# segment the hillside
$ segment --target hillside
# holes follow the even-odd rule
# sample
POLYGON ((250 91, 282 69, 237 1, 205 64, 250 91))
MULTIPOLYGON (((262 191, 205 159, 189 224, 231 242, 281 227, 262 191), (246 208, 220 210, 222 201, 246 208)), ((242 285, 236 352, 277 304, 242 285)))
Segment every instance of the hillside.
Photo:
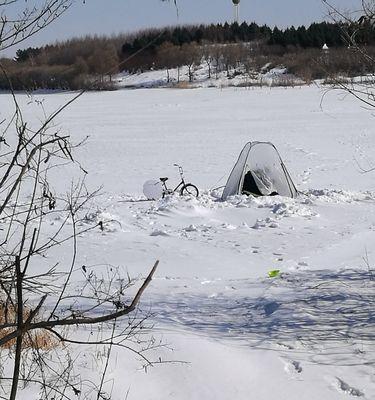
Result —
MULTIPOLYGON (((117 37, 92 37, 78 38, 40 48, 31 48, 17 51, 17 59, 1 61, 15 90, 56 89, 101 89, 117 89, 112 77, 119 73, 126 74, 137 74, 149 71, 165 69, 167 74, 167 84, 174 82, 180 83, 180 69, 187 69, 188 79, 191 84, 196 79, 197 71, 205 63, 208 73, 207 79, 218 78, 224 71, 228 79, 242 74, 243 80, 255 82, 254 77, 264 73, 265 65, 274 68, 283 68, 299 82, 310 83, 317 79, 333 80, 339 77, 351 77, 374 74, 373 60, 375 55, 375 30, 373 25, 363 25, 356 27, 355 44, 352 37, 354 26, 336 23, 315 23, 308 27, 288 28, 284 30, 245 22, 240 25, 236 24, 226 24, 174 27, 142 31, 129 35, 121 35, 117 37), (177 70, 177 78, 170 79, 169 70, 177 70)), ((0 89, 10 89, 9 81, 3 77, 0 82, 0 89)))

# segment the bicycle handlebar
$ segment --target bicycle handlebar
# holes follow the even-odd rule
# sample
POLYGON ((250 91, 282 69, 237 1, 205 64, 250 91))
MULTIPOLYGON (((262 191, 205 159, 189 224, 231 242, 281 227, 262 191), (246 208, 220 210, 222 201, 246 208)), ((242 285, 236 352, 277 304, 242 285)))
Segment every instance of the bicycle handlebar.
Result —
POLYGON ((172 164, 177 167, 178 167, 180 175, 181 175, 182 178, 183 176, 183 170, 182 166, 179 166, 181 165, 174 163, 176 164, 172 164))

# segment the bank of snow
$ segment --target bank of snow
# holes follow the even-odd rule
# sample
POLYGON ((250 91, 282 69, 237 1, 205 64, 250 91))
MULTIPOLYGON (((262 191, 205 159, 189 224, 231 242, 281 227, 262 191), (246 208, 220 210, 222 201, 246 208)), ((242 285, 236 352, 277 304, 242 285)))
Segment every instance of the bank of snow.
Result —
POLYGON ((244 67, 222 71, 216 72, 212 66, 210 71, 207 65, 204 63, 194 67, 192 71, 193 78, 190 82, 189 70, 187 66, 183 66, 179 68, 151 70, 135 73, 122 72, 114 78, 115 85, 120 88, 155 88, 166 87, 205 88, 210 87, 223 88, 227 87, 276 86, 296 86, 305 84, 302 80, 293 75, 289 74, 286 68, 280 67, 270 68, 269 64, 265 65, 261 72, 257 73, 253 71, 247 73, 244 67))

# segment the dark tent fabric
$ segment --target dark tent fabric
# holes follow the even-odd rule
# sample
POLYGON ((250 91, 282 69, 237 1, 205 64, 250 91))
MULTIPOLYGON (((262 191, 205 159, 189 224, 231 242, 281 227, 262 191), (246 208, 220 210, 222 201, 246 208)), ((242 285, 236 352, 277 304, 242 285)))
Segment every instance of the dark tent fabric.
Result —
POLYGON ((242 193, 247 194, 251 194, 255 195, 262 196, 262 194, 259 190, 258 186, 257 186, 251 171, 248 171, 245 175, 242 189, 242 193))

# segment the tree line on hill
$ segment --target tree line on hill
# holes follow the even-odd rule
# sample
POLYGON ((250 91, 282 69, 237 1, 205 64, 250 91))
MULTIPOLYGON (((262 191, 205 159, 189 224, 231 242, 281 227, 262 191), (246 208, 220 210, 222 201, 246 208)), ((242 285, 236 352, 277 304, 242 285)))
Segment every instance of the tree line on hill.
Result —
MULTIPOLYGON (((331 47, 336 47, 347 46, 348 42, 343 32, 344 28, 347 33, 351 34, 357 27, 347 24, 323 22, 319 23, 313 23, 309 27, 301 26, 297 28, 292 26, 282 30, 276 27, 272 29, 266 25, 260 26, 253 22, 249 24, 246 22, 239 24, 235 22, 231 24, 226 23, 222 24, 176 27, 168 29, 156 29, 152 31, 142 32, 122 45, 122 52, 131 54, 136 52, 147 45, 152 50, 167 42, 180 46, 184 44, 194 42, 199 43, 203 42, 218 43, 250 42, 262 38, 268 45, 296 46, 304 48, 320 48, 325 44, 331 47)), ((369 45, 375 45, 375 31, 373 26, 369 23, 361 27, 360 33, 357 37, 358 44, 369 45)))
MULTIPOLYGON (((194 80, 194 68, 203 61, 207 64, 209 76, 225 70, 229 78, 230 70, 240 65, 248 72, 258 71, 267 63, 281 64, 305 80, 320 78, 336 73, 351 75, 372 72, 370 65, 358 65, 355 55, 348 47, 347 35, 359 27, 342 24, 325 22, 312 24, 308 27, 291 27, 281 30, 276 27, 272 29, 266 25, 260 26, 256 23, 242 23, 201 25, 163 28, 146 30, 131 34, 114 37, 88 37, 74 39, 38 48, 30 48, 18 51, 15 60, 1 60, 8 73, 8 78, 3 77, 0 83, 0 88, 8 89, 11 81, 14 89, 36 89, 40 88, 63 89, 108 89, 113 87, 112 76, 121 71, 137 72, 157 68, 166 68, 169 82, 169 69, 187 66, 189 81, 194 80), (323 59, 321 48, 326 43, 330 48, 330 56, 323 59)), ((361 26, 356 35, 357 44, 372 49, 375 45, 375 29, 370 23, 361 26)))

